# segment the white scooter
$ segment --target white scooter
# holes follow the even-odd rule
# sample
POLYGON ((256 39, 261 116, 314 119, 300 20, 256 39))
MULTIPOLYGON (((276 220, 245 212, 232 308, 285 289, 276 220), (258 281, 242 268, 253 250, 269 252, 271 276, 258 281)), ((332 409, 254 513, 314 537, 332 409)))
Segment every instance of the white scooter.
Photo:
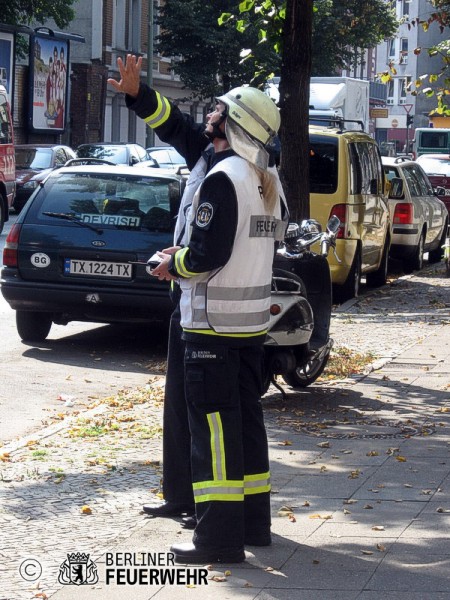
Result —
POLYGON ((329 335, 332 303, 332 286, 329 266, 326 258, 331 246, 336 254, 336 237, 341 221, 333 215, 327 223, 326 231, 322 231, 320 224, 314 220, 305 220, 299 225, 295 223, 290 223, 284 241, 276 254, 272 289, 271 318, 265 346, 265 393, 271 382, 282 391, 276 380, 276 375, 281 375, 285 382, 293 388, 304 388, 313 383, 323 372, 327 363, 333 343, 329 335), (311 252, 310 247, 315 244, 319 244, 320 248, 317 252, 311 252))

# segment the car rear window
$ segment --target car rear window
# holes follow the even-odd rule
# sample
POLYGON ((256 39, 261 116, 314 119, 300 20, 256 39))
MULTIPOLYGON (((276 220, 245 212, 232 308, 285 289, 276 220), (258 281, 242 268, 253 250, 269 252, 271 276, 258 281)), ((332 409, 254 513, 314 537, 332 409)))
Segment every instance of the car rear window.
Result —
POLYGON ((321 137, 321 136, 310 135, 310 161, 309 165, 310 173, 310 193, 331 194, 336 193, 338 178, 338 139, 321 137))
POLYGON ((118 164, 128 164, 128 159, 127 148, 123 146, 107 146, 85 145, 79 147, 76 152, 78 158, 97 158, 118 164))
POLYGON ((51 167, 52 150, 43 148, 35 149, 37 148, 25 149, 16 147, 15 152, 16 168, 21 169, 46 169, 51 167))
POLYGON ((153 177, 76 173, 63 173, 49 179, 40 193, 44 197, 39 205, 38 220, 54 220, 55 216, 43 213, 60 213, 86 224, 109 228, 124 228, 137 231, 144 229, 151 231, 171 231, 179 200, 179 181, 153 177))

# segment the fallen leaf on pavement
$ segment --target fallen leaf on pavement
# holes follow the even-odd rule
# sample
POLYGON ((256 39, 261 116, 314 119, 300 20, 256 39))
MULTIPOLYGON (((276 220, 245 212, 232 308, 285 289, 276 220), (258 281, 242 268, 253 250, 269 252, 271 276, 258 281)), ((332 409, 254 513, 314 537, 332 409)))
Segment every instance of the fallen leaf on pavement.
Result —
POLYGON ((293 508, 288 506, 282 506, 278 511, 278 515, 281 516, 288 516, 292 514, 293 514, 293 508))
POLYGON ((87 515, 92 514, 92 509, 87 505, 83 505, 81 508, 81 513, 87 515))
POLYGON ((360 474, 361 473, 359 469, 354 469, 356 470, 351 471, 350 476, 349 474, 348 478, 353 479, 358 478, 360 474))

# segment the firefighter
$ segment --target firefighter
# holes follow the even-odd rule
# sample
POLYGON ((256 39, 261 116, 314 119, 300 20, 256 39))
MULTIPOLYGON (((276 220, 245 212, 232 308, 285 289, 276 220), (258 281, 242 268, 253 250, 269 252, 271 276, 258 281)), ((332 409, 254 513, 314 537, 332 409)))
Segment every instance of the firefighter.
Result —
MULTIPOLYGON (((283 237, 285 225, 281 218, 280 187, 276 174, 268 168, 268 153, 265 146, 275 136, 279 126, 279 111, 266 95, 252 87, 240 87, 218 98, 215 110, 209 114, 205 131, 214 148, 211 165, 195 194, 185 223, 187 231, 184 247, 175 246, 160 254, 164 261, 153 271, 160 279, 179 280, 181 289, 181 322, 185 347, 185 388, 191 437, 191 464, 197 523, 192 544, 174 544, 171 549, 178 563, 221 562, 240 562, 245 560, 244 544, 270 545, 270 482, 267 441, 260 398, 262 390, 263 344, 269 320, 270 290, 274 241, 283 237)), ((162 101, 155 112, 145 120, 160 122, 171 105, 162 101)), ((131 94, 123 84, 124 76, 121 70, 122 80, 115 87, 138 99, 143 87, 138 85, 131 94)))
MULTIPOLYGON (((179 285, 173 280, 170 294, 174 307, 169 326, 167 367, 163 419, 163 503, 144 504, 143 511, 153 517, 178 517, 184 515, 190 516, 195 514, 190 461, 190 446, 191 442, 184 388, 184 342, 181 337, 179 301, 180 294, 179 285)), ((117 61, 121 77, 120 82, 109 78, 108 83, 118 91, 126 94, 126 104, 153 129, 161 140, 176 147, 185 159, 190 172, 183 196, 174 234, 174 245, 184 245, 187 233, 186 222, 186 215, 195 192, 204 177, 214 149, 209 139, 204 134, 204 125, 194 123, 190 116, 184 114, 166 98, 147 86, 140 83, 140 73, 143 59, 128 54, 125 64, 120 57, 117 61)))

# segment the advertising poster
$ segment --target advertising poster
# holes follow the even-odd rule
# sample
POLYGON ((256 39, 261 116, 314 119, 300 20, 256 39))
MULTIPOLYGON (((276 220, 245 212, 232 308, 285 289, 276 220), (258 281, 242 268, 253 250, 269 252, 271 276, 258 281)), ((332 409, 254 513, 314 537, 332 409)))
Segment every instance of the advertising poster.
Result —
POLYGON ((0 32, 0 85, 4 85, 11 101, 12 99, 13 75, 13 63, 14 41, 13 33, 0 32))
POLYGON ((68 42, 39 36, 33 36, 30 41, 30 97, 32 101, 30 113, 30 129, 37 131, 46 131, 50 130, 63 132, 65 128, 68 84, 68 75, 67 71, 68 59, 68 42))

